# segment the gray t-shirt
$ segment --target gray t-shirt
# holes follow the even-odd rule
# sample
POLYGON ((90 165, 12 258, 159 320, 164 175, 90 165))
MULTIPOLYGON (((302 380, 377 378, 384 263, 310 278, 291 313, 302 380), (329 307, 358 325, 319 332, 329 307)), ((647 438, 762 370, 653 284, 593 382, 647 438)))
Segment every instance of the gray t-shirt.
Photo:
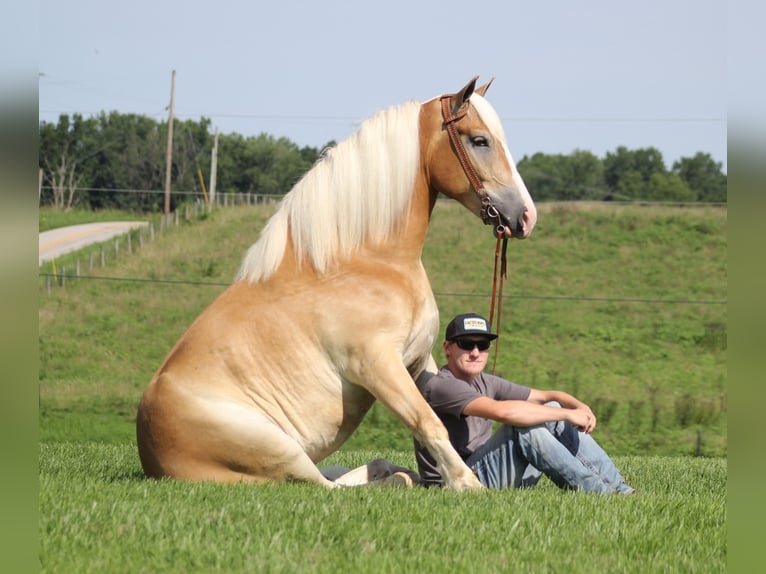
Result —
MULTIPOLYGON (((456 378, 445 364, 439 371, 420 387, 421 393, 445 426, 451 443, 461 457, 465 460, 491 438, 493 421, 479 417, 462 415, 464 408, 477 397, 486 396, 496 400, 526 400, 530 393, 530 388, 510 382, 500 377, 484 373, 475 378, 470 384, 456 378)), ((426 485, 442 485, 443 481, 429 452, 415 440, 415 453, 421 478, 426 485)))

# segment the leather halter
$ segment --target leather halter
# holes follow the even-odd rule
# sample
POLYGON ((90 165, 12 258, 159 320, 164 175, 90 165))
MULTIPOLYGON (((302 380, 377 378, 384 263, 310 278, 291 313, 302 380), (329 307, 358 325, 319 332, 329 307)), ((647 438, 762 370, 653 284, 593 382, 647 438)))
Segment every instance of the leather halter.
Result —
POLYGON ((461 166, 475 192, 479 195, 481 202, 481 218, 486 225, 497 221, 495 233, 498 237, 504 235, 505 227, 502 222, 502 216, 493 204, 474 167, 457 132, 455 124, 467 114, 468 108, 468 103, 464 104, 453 114, 451 103, 452 95, 443 95, 440 99, 442 113, 444 124, 461 166))
MULTIPOLYGON (((474 167, 457 132, 455 124, 467 114, 469 103, 465 103, 453 114, 451 103, 452 95, 443 95, 440 99, 443 120, 451 142, 463 170, 475 192, 479 195, 481 202, 481 220, 486 224, 497 222, 495 233, 497 240, 495 252, 495 258, 489 324, 493 326, 496 303, 497 305, 497 326, 495 330, 499 339, 500 333, 500 321, 502 306, 502 297, 503 287, 507 274, 506 252, 508 239, 505 235, 505 227, 502 216, 493 204, 474 167)), ((492 373, 494 374, 496 365, 499 346, 496 343, 492 373)))

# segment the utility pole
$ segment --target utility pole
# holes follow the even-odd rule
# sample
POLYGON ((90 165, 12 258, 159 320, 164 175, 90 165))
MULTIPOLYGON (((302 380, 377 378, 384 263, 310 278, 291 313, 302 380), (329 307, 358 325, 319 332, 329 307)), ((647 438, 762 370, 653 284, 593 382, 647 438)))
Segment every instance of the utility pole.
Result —
POLYGON ((176 70, 172 70, 171 92, 169 110, 168 133, 166 163, 165 191, 164 214, 169 216, 170 210, 170 194, 171 182, 172 160, 173 126, 174 95, 176 70))
POLYGON ((212 209, 215 204, 216 178, 217 172, 218 128, 216 127, 214 135, 214 142, 211 154, 211 164, 210 187, 209 201, 208 210, 212 209))

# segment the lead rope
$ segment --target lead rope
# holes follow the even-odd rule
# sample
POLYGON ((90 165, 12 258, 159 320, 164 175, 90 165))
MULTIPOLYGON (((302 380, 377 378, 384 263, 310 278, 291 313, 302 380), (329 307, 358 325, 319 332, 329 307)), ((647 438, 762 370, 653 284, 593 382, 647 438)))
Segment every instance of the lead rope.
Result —
MULTIPOLYGON (((494 320, 495 310, 497 304, 497 323, 494 329, 497 334, 499 340, 502 306, 503 287, 505 279, 507 275, 507 245, 508 241, 507 237, 498 234, 496 244, 494 266, 490 316, 489 322, 491 327, 495 326, 494 320), (500 262, 499 268, 498 261, 500 262)), ((492 370, 494 376, 497 361, 499 346, 496 341, 492 370)))
MULTIPOLYGON (((454 115, 451 106, 451 95, 443 95, 440 100, 444 125, 459 161, 471 185, 481 200, 481 218, 485 224, 489 223, 494 219, 498 219, 498 226, 496 230, 497 240, 495 259, 490 317, 490 326, 494 325, 495 306, 497 302, 497 326, 495 330, 499 338, 503 286, 506 275, 506 261, 507 239, 503 222, 499 212, 492 203, 472 163, 458 134, 455 123, 467 114, 467 106, 463 105, 454 115), (498 269, 498 261, 500 261, 500 266, 498 269), (498 290, 498 278, 499 280, 499 293, 498 290)), ((498 355, 498 345, 496 345, 492 374, 494 374, 498 355)))

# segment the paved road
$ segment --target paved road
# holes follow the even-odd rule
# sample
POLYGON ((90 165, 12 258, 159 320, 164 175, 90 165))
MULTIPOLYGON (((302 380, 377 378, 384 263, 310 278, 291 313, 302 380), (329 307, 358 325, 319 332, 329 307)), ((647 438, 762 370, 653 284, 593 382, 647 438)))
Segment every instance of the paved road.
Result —
POLYGON ((39 265, 67 253, 78 250, 90 244, 106 241, 116 236, 123 234, 136 227, 147 226, 148 222, 133 221, 131 222, 103 222, 75 225, 46 231, 39 234, 39 265))

